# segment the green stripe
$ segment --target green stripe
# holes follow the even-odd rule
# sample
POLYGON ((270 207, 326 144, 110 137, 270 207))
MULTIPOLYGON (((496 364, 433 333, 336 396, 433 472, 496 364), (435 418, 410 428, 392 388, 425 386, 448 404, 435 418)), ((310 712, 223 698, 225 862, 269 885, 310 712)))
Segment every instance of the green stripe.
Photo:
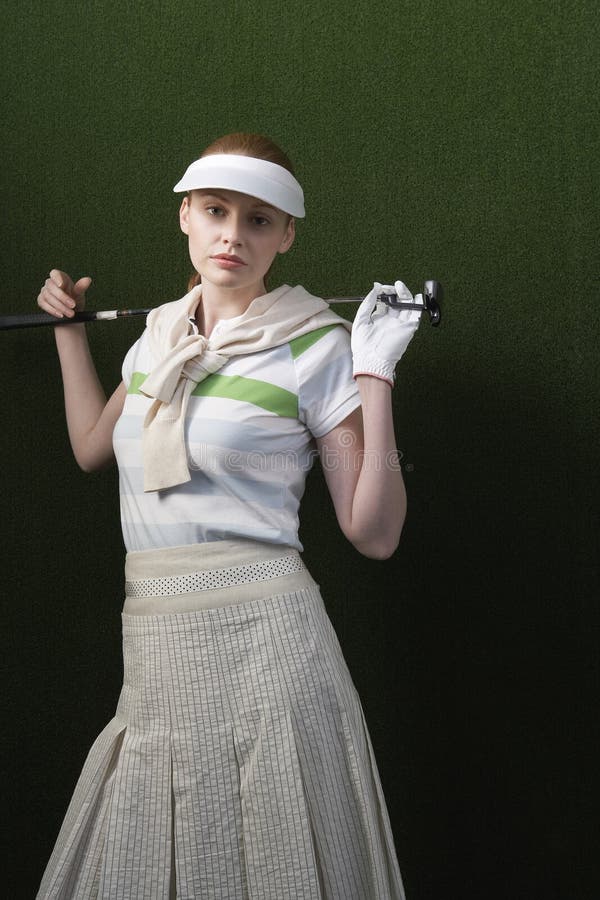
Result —
POLYGON ((128 387, 127 392, 129 394, 139 394, 140 392, 139 388, 143 383, 147 377, 148 377, 146 373, 139 372, 135 371, 132 375, 131 381, 128 387))
MULTIPOLYGON (((297 409, 297 396, 264 382, 251 379, 241 379, 262 387, 256 394, 262 398, 265 394, 262 385, 271 388, 270 393, 285 395, 277 401, 274 409, 268 404, 251 399, 247 400, 267 409, 271 409, 279 415, 291 415, 287 412, 276 412, 279 407, 292 409, 288 398, 293 397, 296 411, 297 409)), ((322 337, 338 325, 332 324, 317 329, 290 341, 289 345, 293 359, 297 358, 322 337)), ((148 377, 146 373, 134 372, 127 393, 134 394, 139 393, 139 389, 144 380, 148 377)), ((221 396, 233 399, 248 399, 246 395, 238 397, 230 394, 212 393, 203 393, 196 390, 192 393, 196 396, 221 396)), ((239 376, 218 376, 222 378, 230 378, 239 376)), ((209 376, 206 381, 211 380, 214 376, 209 376)), ((295 411, 292 416, 298 416, 295 411)))
POLYGON ((209 396, 237 400, 253 404, 280 416, 298 418, 298 397, 291 392, 267 382, 240 376, 226 376, 215 373, 209 376, 197 385, 191 396, 209 396))
POLYGON ((335 324, 325 326, 310 332, 290 341, 289 344, 293 358, 296 359, 323 336, 334 328, 339 326, 335 324))
MULTIPOLYGON (((241 376, 226 376, 215 373, 198 383, 193 391, 192 396, 206 396, 237 400, 250 403, 269 411, 279 416, 297 418, 298 414, 298 397, 293 393, 270 383, 241 376)), ((128 394, 139 394, 141 386, 147 377, 146 373, 134 372, 128 390, 128 394)))

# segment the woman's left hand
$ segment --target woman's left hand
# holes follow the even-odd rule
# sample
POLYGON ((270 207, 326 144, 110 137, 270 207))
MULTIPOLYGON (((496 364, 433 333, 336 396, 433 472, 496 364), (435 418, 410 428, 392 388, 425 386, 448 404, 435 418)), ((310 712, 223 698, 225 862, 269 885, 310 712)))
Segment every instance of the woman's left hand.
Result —
POLYGON ((396 281, 394 286, 384 285, 375 282, 373 288, 360 305, 353 323, 351 338, 351 345, 353 356, 353 376, 364 374, 377 377, 386 381, 393 386, 395 366, 402 356, 418 327, 422 313, 418 310, 393 309, 381 301, 377 301, 377 296, 382 293, 396 293, 401 300, 420 304, 424 307, 422 295, 418 294, 414 297, 402 281, 396 281))

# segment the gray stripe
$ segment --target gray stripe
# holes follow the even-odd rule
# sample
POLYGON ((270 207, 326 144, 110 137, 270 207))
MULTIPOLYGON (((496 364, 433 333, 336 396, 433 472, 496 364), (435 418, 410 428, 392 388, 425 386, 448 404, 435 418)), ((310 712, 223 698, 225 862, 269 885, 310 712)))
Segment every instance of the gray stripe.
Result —
MULTIPOLYGON (((243 476, 227 476, 219 474, 216 481, 204 473, 191 469, 191 481, 161 492, 161 496, 190 496, 230 499, 259 504, 268 508, 280 509, 284 507, 285 494, 289 494, 281 481, 267 482, 254 480, 243 476)), ((140 506, 144 506, 144 497, 149 497, 149 502, 153 502, 155 495, 144 494, 143 479, 143 468, 120 468, 120 492, 122 496, 140 496, 140 506)))
POLYGON ((123 534, 125 546, 131 551, 155 549, 159 547, 184 545, 239 538, 247 538, 269 543, 289 545, 301 551, 303 547, 295 530, 286 530, 270 526, 264 521, 257 525, 245 525, 237 527, 229 522, 218 522, 205 526, 200 523, 189 523, 181 522, 174 525, 139 523, 132 524, 122 521, 123 534))
MULTIPOLYGON (((306 453, 311 443, 310 434, 303 437, 300 431, 294 436, 282 432, 280 428, 271 430, 267 428, 263 429, 252 425, 228 422, 199 415, 186 421, 186 439, 197 444, 206 443, 225 448, 233 448, 242 452, 260 452, 265 453, 267 448, 270 453, 277 454, 290 453, 290 443, 298 445, 298 453, 306 453)), ((118 421, 115 430, 115 439, 141 439, 143 427, 143 415, 123 414, 118 421)))
POLYGON ((245 422, 227 422, 217 419, 206 418, 201 413, 197 416, 186 422, 186 438, 193 443, 206 443, 218 446, 252 452, 259 451, 263 452, 280 453, 289 452, 290 445, 302 448, 310 444, 310 435, 303 435, 299 426, 295 434, 285 431, 281 426, 281 419, 274 420, 271 416, 269 421, 276 421, 277 427, 272 429, 256 427, 245 422))

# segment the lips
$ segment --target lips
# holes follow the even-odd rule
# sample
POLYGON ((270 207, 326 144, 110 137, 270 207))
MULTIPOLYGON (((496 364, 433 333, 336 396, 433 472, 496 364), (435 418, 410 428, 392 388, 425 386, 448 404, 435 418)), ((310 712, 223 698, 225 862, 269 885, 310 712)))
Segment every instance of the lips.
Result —
POLYGON ((231 254, 219 254, 211 257, 214 260, 218 262, 223 262, 224 264, 239 265, 247 265, 243 260, 236 256, 231 254))

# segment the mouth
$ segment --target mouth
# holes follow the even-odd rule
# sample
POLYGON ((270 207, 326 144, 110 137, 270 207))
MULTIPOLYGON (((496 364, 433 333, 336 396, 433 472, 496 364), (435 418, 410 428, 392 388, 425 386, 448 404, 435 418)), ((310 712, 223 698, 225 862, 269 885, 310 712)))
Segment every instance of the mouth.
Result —
POLYGON ((222 253, 211 257, 216 263, 226 268, 233 268, 247 265, 244 261, 238 257, 230 254, 222 253))

